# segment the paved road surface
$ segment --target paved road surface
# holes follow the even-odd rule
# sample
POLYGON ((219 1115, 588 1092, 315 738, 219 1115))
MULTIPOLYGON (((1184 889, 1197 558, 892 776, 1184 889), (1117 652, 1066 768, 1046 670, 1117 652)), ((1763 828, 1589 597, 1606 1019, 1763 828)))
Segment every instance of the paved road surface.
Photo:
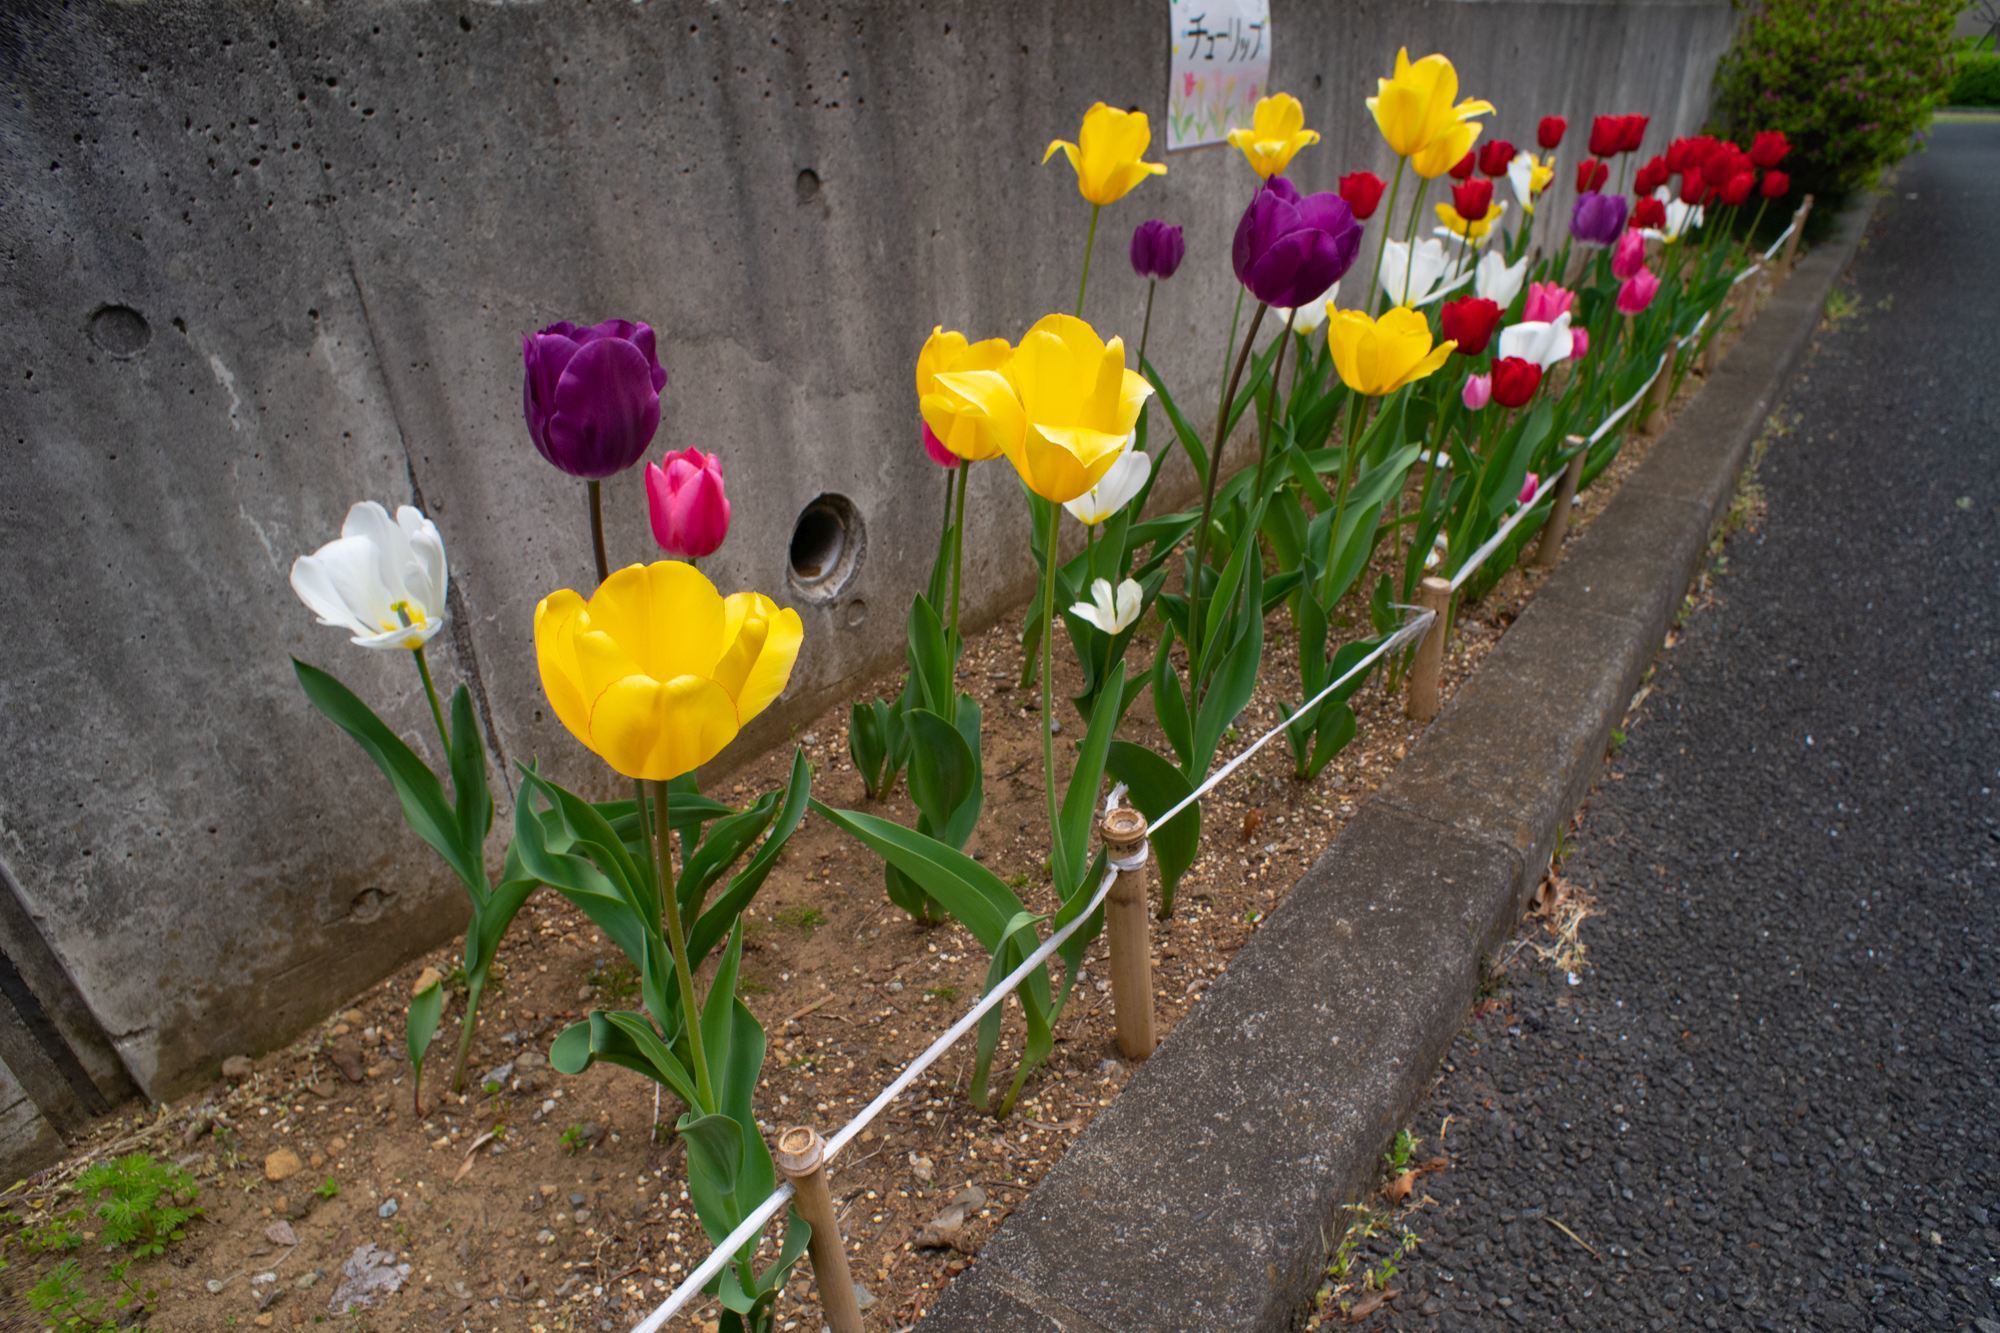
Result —
POLYGON ((1414 1129, 1432 1141, 1445 1114, 1451 1169, 1422 1182, 1436 1202, 1410 1219, 1421 1239, 1388 1322, 1401 1328, 1782 1329, 1967 1329, 2000 1333, 2000 702, 2000 123, 1939 125, 1927 152, 1907 161, 1851 274, 1860 311, 1827 332, 1784 406, 1797 423, 1762 466, 1769 511, 1757 530, 1732 540, 1717 602, 1693 617, 1586 816, 1567 873, 1600 900, 1579 982, 1520 967, 1498 1012, 1470 1023, 1414 1129))

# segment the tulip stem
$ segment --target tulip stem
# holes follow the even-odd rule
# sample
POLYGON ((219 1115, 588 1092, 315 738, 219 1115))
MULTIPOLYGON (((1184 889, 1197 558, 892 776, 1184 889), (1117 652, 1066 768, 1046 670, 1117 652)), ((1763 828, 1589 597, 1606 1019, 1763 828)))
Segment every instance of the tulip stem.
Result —
POLYGON ((451 742, 445 719, 428 665, 424 647, 420 644, 413 651, 432 714, 445 751, 447 765, 451 749, 451 742))
POLYGON ((1415 307, 1410 288, 1415 250, 1418 244, 1417 230, 1428 189, 1428 180, 1420 176, 1418 189, 1413 202, 1407 226, 1408 244, 1406 255, 1406 267, 1400 304, 1415 307))
POLYGON ((1293 326, 1296 316, 1296 309, 1288 312, 1272 367, 1272 406, 1261 425, 1259 433, 1259 455, 1255 481, 1255 493, 1260 499, 1263 495, 1266 482, 1270 448, 1271 425, 1284 406, 1284 397, 1280 385, 1283 361, 1293 338, 1293 326))
POLYGON ((1138 360, 1142 367, 1145 363, 1155 291, 1157 286, 1157 279, 1149 279, 1145 309, 1142 324, 1142 332, 1138 350, 1138 360))
POLYGON ((1091 216, 1087 234, 1086 247, 1078 291, 1075 314, 1081 318, 1094 246, 1094 240, 1102 205, 1093 204, 1091 216))
POLYGON ((1053 746, 1052 651, 1059 528, 1062 507, 1050 501, 1044 535, 1045 556, 1042 618, 1041 675, 1042 744, 1044 764, 1045 790, 1051 844, 1059 883, 1065 873, 1067 851, 1061 846, 1061 826, 1057 795, 1053 746))
POLYGON ((475 977, 468 977, 468 987, 465 1013, 462 1023, 450 1085, 452 1092, 457 1095, 463 1092, 465 1071, 477 1022, 478 1012, 486 977, 482 974, 475 977))
POLYGON ((1358 456, 1361 425, 1368 399, 1366 395, 1350 390, 1351 398, 1343 439, 1341 469, 1334 511, 1329 530, 1327 555, 1321 574, 1320 600, 1324 609, 1332 613, 1331 596, 1335 561, 1340 539, 1340 532, 1355 463, 1358 456))
POLYGON ((965 504, 969 463, 962 461, 956 469, 955 494, 951 532, 952 560, 950 611, 950 625, 951 639, 954 649, 954 681, 957 646, 960 642, 960 592, 962 580, 962 557, 964 540, 965 504))
POLYGON ((661 900, 661 922, 673 958, 682 1006, 682 1025, 687 1034, 701 1112, 708 1115, 718 1111, 705 1055, 701 1020, 677 897, 673 883, 670 822, 670 787, 667 781, 654 781, 653 785, 654 827, 657 861, 656 881, 661 900))
POLYGON ((597 578, 600 585, 608 576, 609 570, 605 543, 600 480, 587 480, 590 521, 597 578))
POLYGON ((1262 319, 1269 307, 1267 303, 1260 301, 1244 338, 1219 406, 1216 431, 1208 463, 1203 503, 1195 536, 1194 560, 1190 571, 1188 636, 1192 670, 1198 661, 1199 639, 1202 629, 1200 614, 1201 589, 1207 539, 1217 481, 1222 464, 1230 411, 1262 319))
POLYGON ((1375 298, 1379 288, 1380 271, 1403 175, 1408 159, 1399 157, 1394 171, 1386 208, 1382 214, 1384 221, 1378 243, 1376 260, 1371 270, 1368 293, 1363 312, 1373 319, 1376 313, 1375 298))

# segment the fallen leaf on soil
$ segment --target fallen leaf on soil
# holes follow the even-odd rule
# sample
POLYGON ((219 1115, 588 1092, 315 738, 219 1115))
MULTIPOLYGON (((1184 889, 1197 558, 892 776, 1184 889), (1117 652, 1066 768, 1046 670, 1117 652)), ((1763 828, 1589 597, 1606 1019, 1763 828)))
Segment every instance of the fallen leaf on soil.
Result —
POLYGON ((1359 1323, 1374 1315, 1386 1304, 1400 1294, 1400 1289, 1386 1289, 1367 1293, 1348 1310, 1348 1319, 1350 1323, 1359 1323))
POLYGON ((1415 1170, 1406 1170, 1390 1180, 1384 1187, 1383 1194, 1389 1204, 1401 1204, 1413 1190, 1418 1174, 1415 1170))
POLYGON ((454 1185, 462 1180, 473 1168, 478 1150, 496 1138, 495 1132, 489 1130, 480 1134, 465 1151, 463 1161, 453 1177, 454 1185))

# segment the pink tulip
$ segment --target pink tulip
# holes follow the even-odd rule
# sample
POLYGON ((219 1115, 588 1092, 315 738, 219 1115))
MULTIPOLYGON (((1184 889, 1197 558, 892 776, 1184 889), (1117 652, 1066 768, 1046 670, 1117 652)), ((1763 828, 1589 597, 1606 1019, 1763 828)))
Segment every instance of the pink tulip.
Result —
POLYGON ((1531 283, 1521 318, 1522 322, 1547 323, 1570 311, 1575 299, 1575 294, 1553 282, 1531 283))
POLYGON ((1571 360, 1580 361, 1586 356, 1589 348, 1589 338, 1588 329, 1581 327, 1572 328, 1573 342, 1571 360))
POLYGON ((1473 411, 1481 410, 1490 402, 1492 391, 1492 379, 1490 374, 1474 374, 1467 377, 1462 390, 1462 401, 1467 408, 1473 411))
POLYGON ((645 476, 651 524, 657 544, 670 556, 691 560, 708 556, 720 547, 727 535, 731 512, 718 457, 690 448, 665 455, 664 466, 648 463, 645 476))
POLYGON ((926 452, 932 462, 945 469, 954 469, 959 466, 962 460, 948 449, 927 424, 921 424, 922 441, 926 452))
POLYGON ((1614 247, 1611 260, 1611 268, 1614 275, 1621 280, 1631 278, 1644 266, 1645 250, 1645 239, 1638 231, 1627 230, 1620 238, 1614 247))
POLYGON ((1518 496, 1519 503, 1524 505, 1530 503, 1535 497, 1538 492, 1539 484, 1539 476, 1533 472, 1529 472, 1526 477, 1524 485, 1518 496))
POLYGON ((1623 282, 1619 290, 1615 303, 1618 311, 1628 315, 1635 315, 1645 310, 1656 294, 1660 286, 1660 279, 1644 267, 1623 282))

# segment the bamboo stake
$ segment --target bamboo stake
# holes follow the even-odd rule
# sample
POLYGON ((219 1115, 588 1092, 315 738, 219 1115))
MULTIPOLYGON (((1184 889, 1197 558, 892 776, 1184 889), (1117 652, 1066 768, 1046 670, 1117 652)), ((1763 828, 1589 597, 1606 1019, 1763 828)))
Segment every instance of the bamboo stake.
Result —
POLYGON ((1427 722, 1439 713, 1439 680, 1447 635, 1452 589, 1448 580, 1427 575, 1421 582, 1417 596, 1419 604, 1435 613, 1435 617, 1419 644, 1410 677, 1406 705, 1406 714, 1416 721, 1427 722))
POLYGON ((1140 811, 1121 807, 1103 816, 1101 832, 1109 858, 1113 863, 1140 862, 1132 869, 1119 869, 1107 899, 1106 920, 1117 1044, 1122 1054, 1134 1061, 1146 1059, 1157 1046, 1149 930, 1149 903, 1153 869, 1146 837, 1146 819, 1140 811))
POLYGON ((822 1312, 835 1333, 863 1333, 861 1314, 824 1167, 824 1142, 812 1127, 801 1126, 784 1130, 777 1143, 776 1163, 795 1188, 794 1207, 811 1228, 808 1252, 814 1271, 822 1312))
POLYGON ((1795 263, 1798 247, 1814 204, 1814 197, 1808 193, 1803 199, 1793 218, 1793 229, 1782 252, 1780 262, 1787 276, 1795 263))
POLYGON ((1675 359, 1671 355, 1649 389, 1640 409, 1639 433, 1648 438, 1655 437, 1664 432, 1665 424, 1664 413, 1671 400, 1671 394, 1675 364, 1675 359))
POLYGON ((1568 529, 1573 501, 1578 489, 1588 449, 1583 436, 1567 436, 1566 445, 1573 453, 1561 476, 1552 511, 1545 524, 1534 562, 1535 567, 1547 569, 1555 564, 1568 529))

